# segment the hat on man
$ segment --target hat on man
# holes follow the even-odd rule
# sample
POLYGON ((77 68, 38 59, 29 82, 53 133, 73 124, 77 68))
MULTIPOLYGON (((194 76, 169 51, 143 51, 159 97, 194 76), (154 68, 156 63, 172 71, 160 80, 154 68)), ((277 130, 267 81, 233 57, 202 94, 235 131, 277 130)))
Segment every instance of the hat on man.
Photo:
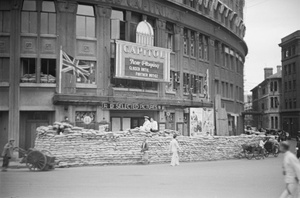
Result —
POLYGON ((149 119, 149 116, 144 116, 144 118, 149 119))
POLYGON ((9 139, 9 143, 11 141, 16 141, 13 139, 9 139))

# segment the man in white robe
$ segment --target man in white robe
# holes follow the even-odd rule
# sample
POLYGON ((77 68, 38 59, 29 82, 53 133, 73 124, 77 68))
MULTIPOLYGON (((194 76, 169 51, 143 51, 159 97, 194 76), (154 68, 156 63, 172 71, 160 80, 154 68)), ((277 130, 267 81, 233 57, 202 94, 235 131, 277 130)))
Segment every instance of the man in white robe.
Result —
POLYGON ((283 166, 283 170, 284 180, 286 184, 286 187, 280 198, 300 198, 299 191, 300 168, 300 163, 296 157, 293 153, 289 151, 289 146, 288 142, 282 142, 280 145, 280 149, 283 154, 284 152, 283 166))
POLYGON ((146 121, 142 124, 144 125, 140 127, 140 130, 149 132, 151 128, 151 122, 149 121, 149 117, 148 116, 144 116, 145 120, 146 121))
POLYGON ((171 165, 172 166, 180 165, 179 164, 179 157, 178 153, 180 149, 179 145, 176 139, 177 135, 175 134, 174 133, 172 141, 170 143, 169 149, 172 154, 171 165))

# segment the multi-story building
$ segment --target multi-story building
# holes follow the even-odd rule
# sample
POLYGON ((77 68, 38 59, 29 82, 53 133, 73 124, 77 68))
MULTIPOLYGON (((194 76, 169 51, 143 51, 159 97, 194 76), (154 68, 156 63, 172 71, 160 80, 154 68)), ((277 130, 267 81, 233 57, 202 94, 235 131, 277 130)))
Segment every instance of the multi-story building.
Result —
POLYGON ((283 90, 282 95, 281 108, 282 122, 283 130, 288 131, 294 138, 299 130, 300 132, 300 87, 300 42, 300 30, 299 30, 281 39, 281 43, 279 45, 282 50, 282 64, 283 68, 282 81, 282 86, 283 90))
POLYGON ((246 94, 248 95, 244 95, 244 126, 252 126, 253 124, 253 115, 251 114, 253 110, 252 109, 252 94, 246 94))
POLYGON ((247 46, 243 39, 245 32, 243 17, 244 0, 200 0, 132 0, 128 1, 94 0, 85 1, 69 0, 1 0, 0 15, 0 147, 10 138, 15 138, 17 146, 28 148, 33 145, 36 126, 51 124, 55 121, 61 121, 66 118, 75 125, 96 128, 102 120, 110 122, 112 131, 138 127, 143 124, 143 116, 147 115, 157 120, 161 129, 165 128, 181 130, 184 135, 190 135, 189 126, 189 110, 193 107, 212 108, 215 103, 216 113, 216 135, 228 134, 222 130, 237 134, 242 131, 241 113, 243 109, 243 81, 244 61, 247 54, 247 46))
POLYGON ((252 103, 253 126, 259 128, 271 129, 276 130, 281 129, 280 108, 281 95, 282 91, 281 80, 282 71, 281 70, 281 66, 277 66, 277 72, 273 75, 273 68, 264 68, 265 75, 264 73, 265 80, 250 91, 252 91, 253 105, 252 103))

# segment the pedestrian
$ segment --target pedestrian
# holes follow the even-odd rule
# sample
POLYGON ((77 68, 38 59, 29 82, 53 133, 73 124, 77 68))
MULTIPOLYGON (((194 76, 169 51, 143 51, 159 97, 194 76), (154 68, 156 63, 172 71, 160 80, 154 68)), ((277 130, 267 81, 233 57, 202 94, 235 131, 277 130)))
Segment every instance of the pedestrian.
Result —
POLYGON ((297 137, 296 151, 296 155, 299 160, 300 157, 300 139, 298 138, 297 137))
POLYGON ((176 133, 175 135, 174 133, 172 141, 170 143, 170 147, 169 147, 171 154, 172 152, 171 164, 169 165, 174 166, 179 165, 179 155, 178 153, 180 149, 179 145, 176 139, 177 137, 176 133))
POLYGON ((9 161, 11 158, 13 154, 14 142, 13 138, 12 140, 11 138, 7 144, 5 144, 2 154, 3 160, 2 171, 4 171, 2 172, 7 171, 8 165, 9 165, 9 161))
POLYGON ((267 141, 267 138, 263 140, 261 139, 259 143, 259 146, 261 150, 262 158, 264 159, 265 154, 265 150, 264 146, 267 141))
POLYGON ((157 121, 155 121, 152 117, 151 119, 150 117, 151 127, 150 131, 153 132, 158 132, 158 125, 157 121))
POLYGON ((141 147, 142 159, 142 163, 144 164, 148 164, 150 163, 149 158, 149 153, 148 155, 149 148, 147 140, 147 138, 145 138, 143 142, 141 147))
POLYGON ((151 122, 149 120, 149 116, 144 116, 145 123, 144 121, 143 126, 140 127, 140 130, 143 131, 150 132, 151 126, 151 122))
POLYGON ((300 168, 300 163, 299 161, 293 153, 289 151, 290 147, 289 143, 285 141, 282 141, 280 145, 280 151, 284 154, 283 165, 283 170, 284 180, 286 184, 286 187, 284 191, 281 195, 280 198, 288 198, 299 197, 299 191, 298 193, 299 188, 300 168))

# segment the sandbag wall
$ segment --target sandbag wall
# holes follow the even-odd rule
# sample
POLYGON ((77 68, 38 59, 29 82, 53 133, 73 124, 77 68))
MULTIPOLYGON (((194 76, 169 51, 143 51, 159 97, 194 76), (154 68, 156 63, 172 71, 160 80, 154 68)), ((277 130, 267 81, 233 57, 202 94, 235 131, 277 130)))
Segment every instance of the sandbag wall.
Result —
MULTIPOLYGON (((121 137, 97 135, 80 135, 49 135, 37 136, 35 143, 35 148, 39 150, 48 150, 61 161, 59 166, 75 166, 98 165, 123 164, 135 164, 140 163, 141 157, 141 145, 144 137, 138 136, 121 137)), ((190 162, 214 160, 222 160, 238 158, 240 157, 241 149, 241 145, 247 143, 258 143, 262 136, 236 136, 194 137, 189 137, 179 136, 178 141, 181 147, 180 158, 180 162, 190 162)), ((169 150, 169 143, 173 137, 156 137, 148 137, 149 149, 149 158, 152 163, 166 163, 170 161, 171 156, 169 150)))

